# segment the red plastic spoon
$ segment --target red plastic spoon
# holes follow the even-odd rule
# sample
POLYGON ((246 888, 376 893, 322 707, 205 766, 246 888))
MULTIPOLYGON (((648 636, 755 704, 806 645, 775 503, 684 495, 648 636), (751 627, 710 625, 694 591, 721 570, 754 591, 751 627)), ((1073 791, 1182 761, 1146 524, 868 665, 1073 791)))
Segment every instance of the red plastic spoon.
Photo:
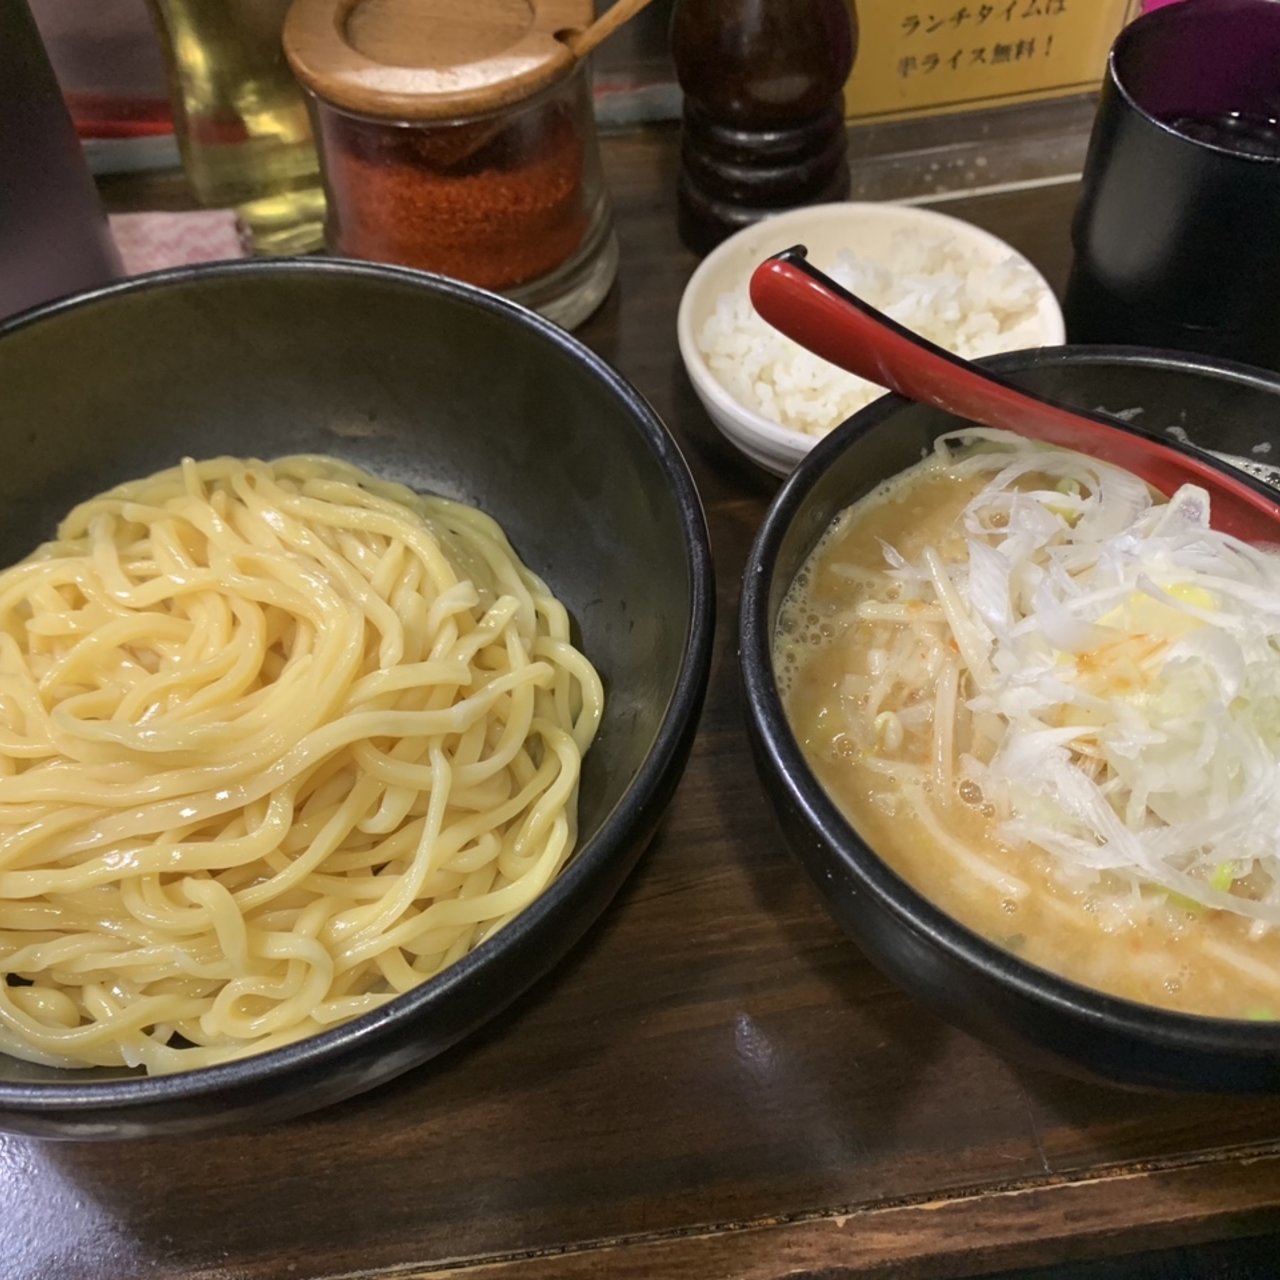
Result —
POLYGON ((749 287, 754 307, 767 322, 815 354, 844 369, 919 403, 932 405, 964 419, 1093 456, 1129 470, 1168 496, 1184 483, 1196 484, 1209 492, 1213 527, 1251 542, 1280 542, 1280 506, 1242 477, 1222 469, 1177 442, 1160 442, 1105 414, 1070 407, 1026 391, 920 337, 849 292, 807 262, 805 247, 798 246, 771 257, 755 269, 749 287))

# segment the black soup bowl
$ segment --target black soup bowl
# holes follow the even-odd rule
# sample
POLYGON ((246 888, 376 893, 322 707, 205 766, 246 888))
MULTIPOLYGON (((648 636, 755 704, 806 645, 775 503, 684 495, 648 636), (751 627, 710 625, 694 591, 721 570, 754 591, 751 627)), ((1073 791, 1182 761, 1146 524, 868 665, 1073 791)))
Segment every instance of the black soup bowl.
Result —
POLYGON ((568 606, 583 648, 604 678, 607 705, 600 732, 583 762, 578 849, 560 876, 526 911, 452 967, 376 1011, 284 1048, 224 1065, 152 1078, 125 1071, 52 1069, 0 1056, 0 1128, 46 1137, 113 1138, 262 1122, 299 1114, 370 1088, 444 1051, 516 998, 564 956, 608 903, 646 846, 684 768, 705 690, 713 625, 712 569, 703 510, 678 447, 644 399, 604 362, 554 325, 493 295, 420 273, 335 261, 231 263, 145 277, 24 314, 0 329, 0 564, 12 564, 45 538, 73 503, 128 478, 140 477, 190 456, 328 453, 420 490, 472 503, 498 519, 522 558, 568 606))
MULTIPOLYGON (((960 425, 957 418, 887 395, 857 414, 809 453, 779 492, 758 535, 745 572, 741 608, 740 657, 755 759, 786 840, 840 925, 886 975, 948 1020, 1016 1056, 1078 1076, 1139 1088, 1258 1093, 1280 1089, 1280 1024, 1222 1020, 1169 1012, 1099 993, 1020 960, 949 917, 887 866, 834 804, 807 765, 784 714, 771 661, 771 644, 782 599, 805 560, 838 512, 922 458, 939 435, 960 425)), ((1133 349, 1068 347, 1010 354, 982 362, 1032 390, 1084 407, 1122 412, 1138 426, 1166 439, 1170 427, 1206 448, 1248 457, 1256 445, 1272 444, 1280 453, 1280 375, 1194 357, 1133 349)))

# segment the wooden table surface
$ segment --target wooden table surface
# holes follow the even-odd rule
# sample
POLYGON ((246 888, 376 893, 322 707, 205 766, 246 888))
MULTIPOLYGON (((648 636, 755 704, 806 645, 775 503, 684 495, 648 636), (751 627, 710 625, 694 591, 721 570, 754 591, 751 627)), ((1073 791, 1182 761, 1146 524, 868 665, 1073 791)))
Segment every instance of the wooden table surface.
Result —
MULTIPOLYGON (((575 1280, 579 1277, 828 1277, 875 1272, 902 1278, 967 1275, 1271 1232, 1280 1224, 1280 1101, 1148 1097, 1065 1081, 1011 1063, 936 1018, 886 982, 838 931, 782 846, 748 757, 736 668, 736 612, 742 563, 776 484, 722 445, 687 384, 675 345, 676 302, 695 262, 674 236, 674 137, 660 128, 609 139, 605 159, 617 206, 623 260, 617 289, 579 335, 637 384, 680 440, 707 505, 719 584, 718 638, 705 714, 689 768, 659 835, 633 879, 567 962, 509 1013, 456 1050, 389 1086, 314 1116, 264 1131, 120 1144, 44 1144, 0 1135, 0 1277, 33 1280, 49 1277, 330 1277, 369 1273, 476 1280, 575 1280)), ((1067 225, 1077 191, 1071 183, 957 200, 945 207, 1007 238, 1060 286, 1068 263, 1067 225)), ((173 187, 130 179, 106 188, 113 206, 155 206, 173 187)))

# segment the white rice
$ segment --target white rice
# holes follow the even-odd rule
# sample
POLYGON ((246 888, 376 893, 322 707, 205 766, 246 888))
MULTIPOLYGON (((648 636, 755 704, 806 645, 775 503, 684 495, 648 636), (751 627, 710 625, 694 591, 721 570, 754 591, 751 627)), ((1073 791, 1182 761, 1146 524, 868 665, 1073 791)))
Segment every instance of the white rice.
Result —
MULTIPOLYGON (((872 261, 841 249, 828 275, 908 328, 968 359, 1040 344, 1037 308, 1042 289, 1036 274, 1016 256, 995 262, 957 244, 950 235, 898 230, 893 236, 889 261, 872 261)), ((745 279, 738 288, 721 294, 696 339, 714 375, 738 402, 782 425, 817 437, 884 393, 883 388, 836 368, 777 332, 754 311, 745 279)))

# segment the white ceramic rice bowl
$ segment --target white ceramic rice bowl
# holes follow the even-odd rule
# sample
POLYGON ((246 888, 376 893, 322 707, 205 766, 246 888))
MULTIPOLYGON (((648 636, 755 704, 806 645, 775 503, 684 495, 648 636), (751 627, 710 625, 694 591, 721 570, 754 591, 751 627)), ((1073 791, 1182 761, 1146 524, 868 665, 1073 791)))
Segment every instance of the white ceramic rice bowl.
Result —
POLYGON ((696 269, 683 292, 677 320, 678 346, 692 385, 716 427, 742 453, 771 473, 785 477, 821 436, 785 427, 739 402, 712 371, 696 340, 721 295, 738 287, 764 258, 794 245, 804 244, 815 267, 830 272, 840 250, 848 249, 865 259, 887 259, 892 238, 898 231, 946 232, 958 246, 994 263, 1013 257, 1026 265, 1039 285, 1033 329, 1036 340, 1023 346, 1055 346, 1065 342, 1063 313, 1048 282, 1025 258, 1000 238, 967 222, 926 208, 894 204, 844 202, 809 206, 781 213, 736 233, 713 250, 696 269))

